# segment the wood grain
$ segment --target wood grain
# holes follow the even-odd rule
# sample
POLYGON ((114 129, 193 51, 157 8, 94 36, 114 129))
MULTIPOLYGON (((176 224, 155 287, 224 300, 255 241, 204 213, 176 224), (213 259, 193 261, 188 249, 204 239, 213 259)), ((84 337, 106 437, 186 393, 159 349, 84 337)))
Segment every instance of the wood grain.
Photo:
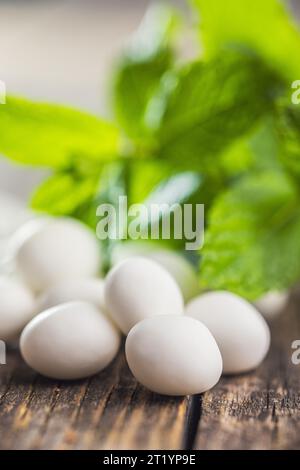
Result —
POLYGON ((9 353, 7 366, 0 367, 0 449, 181 449, 185 436, 185 426, 190 398, 168 398, 153 394, 138 385, 128 370, 122 351, 113 364, 104 371, 88 380, 69 383, 52 381, 41 377, 27 368, 16 351, 9 353))
POLYGON ((261 367, 253 373, 240 376, 223 378, 217 387, 204 395, 191 398, 169 398, 150 393, 137 384, 127 367, 123 353, 119 354, 114 363, 101 373, 87 380, 68 383, 48 380, 36 374, 23 363, 17 351, 9 351, 7 366, 0 366, 0 449, 177 449, 194 447, 198 449, 300 449, 300 366, 293 365, 291 361, 292 350, 291 345, 293 341, 300 338, 300 294, 292 298, 286 311, 272 326, 272 347, 269 355, 261 367))
POLYGON ((272 344, 270 352, 263 364, 257 371, 243 376, 223 378, 215 389, 200 398, 200 420, 195 445, 196 449, 300 449, 300 366, 293 365, 291 360, 292 352, 291 345, 293 341, 300 338, 300 300, 299 295, 293 295, 286 310, 271 326, 272 336, 272 344))

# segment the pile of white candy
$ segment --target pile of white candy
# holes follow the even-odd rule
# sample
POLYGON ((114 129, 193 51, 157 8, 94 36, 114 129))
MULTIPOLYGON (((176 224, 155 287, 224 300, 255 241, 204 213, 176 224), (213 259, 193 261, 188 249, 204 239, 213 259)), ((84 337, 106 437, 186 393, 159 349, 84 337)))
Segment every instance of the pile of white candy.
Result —
POLYGON ((19 277, 0 277, 0 339, 7 341, 16 339, 21 332, 20 349, 26 363, 41 374, 58 379, 79 379, 99 372, 111 362, 117 353, 120 345, 120 331, 126 335, 126 355, 129 367, 138 381, 154 392, 171 395, 182 395, 200 393, 209 389, 217 383, 222 373, 241 373, 257 367, 265 357, 270 343, 269 329, 264 319, 252 305, 240 298, 227 292, 215 292, 203 294, 184 304, 197 294, 197 276, 190 264, 179 255, 168 252, 145 252, 143 256, 134 256, 131 251, 116 256, 116 264, 104 280, 97 277, 101 262, 98 243, 93 233, 77 220, 63 219, 48 219, 40 224, 30 224, 14 244, 16 273, 19 277))

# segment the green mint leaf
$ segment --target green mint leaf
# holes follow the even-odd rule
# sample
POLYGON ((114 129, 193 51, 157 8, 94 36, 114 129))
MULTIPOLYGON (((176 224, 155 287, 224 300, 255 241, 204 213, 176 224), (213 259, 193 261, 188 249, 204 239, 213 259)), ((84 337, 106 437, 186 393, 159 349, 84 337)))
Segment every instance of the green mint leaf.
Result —
POLYGON ((173 175, 175 170, 172 165, 168 162, 155 159, 154 160, 148 159, 137 159, 131 163, 130 170, 130 182, 128 195, 130 203, 142 203, 156 187, 164 180, 173 175))
POLYGON ((118 151, 119 145, 119 135, 117 129, 112 125, 96 117, 73 109, 51 104, 36 103, 23 99, 8 96, 6 104, 0 107, 0 151, 4 156, 23 164, 59 168, 72 164, 72 159, 78 157, 87 157, 97 162, 110 161, 118 151))
POLYGON ((170 206, 177 203, 184 203, 197 191, 203 182, 202 177, 198 173, 192 172, 181 172, 183 173, 178 173, 163 181, 150 193, 144 202, 145 206, 150 208, 152 204, 166 204, 170 206))
POLYGON ((300 41, 299 29, 281 1, 275 0, 192 0, 199 11, 201 36, 207 57, 212 57, 224 47, 235 45, 243 45, 256 51, 270 66, 274 68, 289 81, 300 77, 300 63, 299 59, 300 41))
POLYGON ((173 62, 173 54, 170 42, 178 21, 178 13, 166 5, 154 5, 147 13, 139 29, 132 39, 115 72, 114 87, 114 106, 116 117, 128 136, 139 142, 148 137, 151 132, 148 126, 146 116, 149 103, 156 93, 162 76, 171 66, 173 62))
POLYGON ((80 206, 88 201, 96 191, 98 182, 97 178, 81 178, 73 176, 71 173, 57 173, 49 178, 39 187, 35 191, 32 197, 31 205, 34 210, 58 216, 65 215, 72 215, 80 206))
POLYGON ((279 141, 276 129, 276 117, 271 114, 264 116, 250 133, 237 140, 221 155, 220 164, 227 178, 237 177, 250 171, 261 171, 271 169, 271 170, 283 168, 280 161, 279 149, 278 145, 279 141))
POLYGON ((177 77, 177 83, 170 95, 162 119, 158 133, 158 138, 160 142, 160 158, 168 159, 180 165, 210 172, 214 168, 219 167, 215 158, 237 139, 248 132, 256 123, 257 119, 272 109, 274 96, 277 92, 278 82, 277 78, 255 57, 232 52, 218 56, 215 60, 206 64, 196 62, 183 69, 177 77))
POLYGON ((281 172, 268 172, 248 176, 217 199, 211 211, 205 236, 205 243, 202 251, 201 278, 202 286, 211 289, 226 289, 250 299, 256 299, 266 292, 273 289, 280 290, 291 286, 300 276, 300 211, 298 191, 289 178, 281 172))

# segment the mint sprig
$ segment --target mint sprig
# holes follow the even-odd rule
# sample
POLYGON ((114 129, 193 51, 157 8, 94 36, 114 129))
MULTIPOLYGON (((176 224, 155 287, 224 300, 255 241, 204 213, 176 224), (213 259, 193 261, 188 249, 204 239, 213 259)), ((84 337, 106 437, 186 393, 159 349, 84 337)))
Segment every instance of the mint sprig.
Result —
MULTIPOLYGON (((57 105, 34 103, 20 98, 8 97, 6 106, 0 106, 0 152, 17 163, 51 168, 54 173, 33 193, 32 204, 35 209, 57 215, 73 215, 95 228, 97 223, 95 208, 102 202, 109 202, 117 206, 118 195, 127 195, 130 203, 150 202, 155 198, 161 202, 167 197, 174 203, 205 203, 207 222, 205 247, 200 253, 201 261, 199 278, 203 287, 213 289, 228 289, 253 300, 269 290, 288 288, 300 279, 300 108, 290 103, 291 82, 300 78, 300 30, 279 0, 192 0, 201 20, 199 28, 203 53, 188 60, 178 60, 178 42, 185 37, 185 28, 177 29, 180 15, 170 7, 160 6, 152 9, 114 67, 112 83, 112 102, 116 123, 110 123, 91 115, 57 105), (182 181, 189 183, 180 191, 182 181)), ((107 267, 112 246, 110 242, 105 245, 107 267)), ((179 248, 178 244, 170 239, 168 247, 179 248)))

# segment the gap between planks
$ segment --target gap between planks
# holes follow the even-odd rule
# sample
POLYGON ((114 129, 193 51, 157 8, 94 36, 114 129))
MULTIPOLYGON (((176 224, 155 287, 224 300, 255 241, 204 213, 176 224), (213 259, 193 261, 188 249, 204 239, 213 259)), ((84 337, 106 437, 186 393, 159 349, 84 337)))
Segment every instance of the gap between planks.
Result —
POLYGON ((273 450, 300 449, 300 365, 293 365, 291 359, 293 351, 291 345, 293 341, 300 338, 300 293, 294 293, 291 297, 285 312, 271 324, 272 343, 270 351, 264 363, 255 372, 235 377, 222 378, 219 385, 202 397, 201 410, 201 416, 194 445, 196 449, 214 450, 243 449, 273 450))
POLYGON ((300 368, 291 364, 291 342, 300 338, 300 320, 299 295, 294 295, 287 309, 272 327, 272 347, 267 359, 259 369, 252 373, 236 377, 222 378, 217 387, 202 396, 170 398, 150 393, 138 385, 128 370, 123 353, 103 372, 88 380, 70 383, 47 380, 31 371, 21 360, 16 350, 8 354, 8 365, 0 367, 0 449, 192 449, 275 449, 300 448, 299 438, 300 434, 300 368))

